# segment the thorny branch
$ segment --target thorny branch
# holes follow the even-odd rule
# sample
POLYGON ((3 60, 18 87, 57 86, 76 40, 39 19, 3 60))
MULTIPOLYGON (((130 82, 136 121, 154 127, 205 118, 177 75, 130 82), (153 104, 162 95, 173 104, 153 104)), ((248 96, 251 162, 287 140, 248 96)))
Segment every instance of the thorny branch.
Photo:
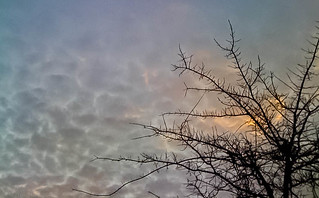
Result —
POLYGON ((205 197, 215 197, 225 192, 237 197, 296 197, 303 196, 307 188, 312 190, 313 196, 318 198, 319 178, 319 93, 318 76, 315 64, 318 60, 319 32, 313 38, 314 42, 310 42, 311 49, 305 50, 305 64, 299 64, 295 71, 289 70, 288 77, 288 82, 272 73, 268 74, 265 70, 264 65, 259 56, 256 64, 250 63, 243 63, 241 51, 237 45, 240 40, 236 39, 232 25, 229 21, 230 31, 230 38, 225 46, 215 40, 218 47, 225 52, 225 57, 232 62, 231 67, 237 72, 238 80, 236 84, 222 80, 213 75, 213 71, 203 65, 192 64, 192 55, 188 56, 179 46, 179 64, 173 64, 173 71, 177 71, 181 75, 188 73, 194 75, 207 82, 208 87, 190 87, 185 84, 185 94, 189 91, 203 92, 202 96, 190 111, 167 112, 162 115, 164 127, 141 124, 135 124, 143 127, 153 133, 140 138, 160 137, 178 143, 185 154, 168 153, 160 155, 141 154, 140 158, 135 159, 122 157, 115 159, 95 156, 93 160, 126 161, 143 165, 154 164, 152 171, 125 183, 109 194, 96 194, 77 189, 75 191, 95 196, 109 196, 113 195, 130 183, 143 179, 158 171, 172 166, 187 171, 188 179, 186 187, 192 192, 189 196, 205 197), (190 117, 197 119, 240 118, 244 120, 237 133, 216 131, 204 132, 196 128, 191 122, 190 117), (200 112, 195 109, 205 95, 205 93, 216 93, 223 97, 218 99, 224 109, 218 111, 206 111, 200 112), (178 116, 183 117, 183 121, 169 125, 166 121, 166 116, 178 116), (279 85, 285 86, 285 91, 278 90, 279 85))

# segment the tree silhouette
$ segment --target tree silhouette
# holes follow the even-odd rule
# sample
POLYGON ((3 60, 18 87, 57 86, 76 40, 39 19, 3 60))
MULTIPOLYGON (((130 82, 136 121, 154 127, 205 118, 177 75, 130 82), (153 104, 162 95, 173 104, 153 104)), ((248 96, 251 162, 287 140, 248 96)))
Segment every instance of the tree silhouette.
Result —
POLYGON ((301 197, 311 191, 312 197, 318 197, 319 179, 319 95, 318 68, 314 65, 318 59, 319 33, 314 34, 313 42, 309 42, 310 48, 305 51, 305 63, 297 66, 295 70, 289 70, 287 82, 272 73, 267 73, 259 57, 257 63, 243 63, 240 49, 237 45, 239 41, 235 37, 235 33, 230 22, 230 38, 225 46, 215 40, 220 49, 225 52, 225 57, 231 61, 231 66, 237 73, 238 80, 234 83, 216 77, 204 64, 198 65, 192 63, 193 56, 189 56, 179 48, 180 62, 172 67, 181 75, 188 72, 198 77, 206 83, 206 87, 190 87, 185 84, 186 92, 191 91, 203 92, 202 96, 189 112, 178 111, 163 114, 163 126, 137 124, 153 132, 143 138, 160 137, 178 143, 185 155, 170 153, 159 155, 143 153, 139 158, 121 157, 116 159, 95 156, 94 160, 126 161, 143 164, 154 164, 154 169, 144 175, 125 183, 116 190, 108 194, 96 194, 77 189, 73 190, 96 196, 111 196, 128 184, 145 178, 162 169, 173 166, 187 171, 188 177, 186 188, 190 189, 190 196, 207 198, 218 196, 225 192, 235 197, 301 197), (211 118, 233 118, 244 121, 236 131, 220 131, 216 129, 208 132, 196 129, 196 125, 192 122, 197 119, 208 119, 211 118), (211 92, 218 93, 217 97, 223 108, 218 111, 197 111, 196 108, 204 95, 211 92), (167 124, 167 116, 174 117, 183 117, 182 121, 178 123, 167 124), (284 90, 280 89, 280 86, 284 86, 284 90))

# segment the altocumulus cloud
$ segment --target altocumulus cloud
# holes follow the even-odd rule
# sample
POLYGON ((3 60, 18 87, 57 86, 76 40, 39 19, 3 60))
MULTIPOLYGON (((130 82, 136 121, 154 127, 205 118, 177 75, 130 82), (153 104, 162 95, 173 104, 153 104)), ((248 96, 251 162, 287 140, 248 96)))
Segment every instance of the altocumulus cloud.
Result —
MULTIPOLYGON (((88 197, 70 190, 75 187, 99 193, 109 192, 115 189, 123 182, 142 174, 139 167, 107 162, 90 162, 93 155, 108 156, 130 155, 135 156, 142 152, 164 152, 170 148, 161 140, 133 141, 129 139, 145 134, 143 130, 128 124, 132 122, 159 122, 161 118, 156 116, 167 111, 174 111, 183 106, 187 109, 199 97, 191 95, 190 100, 183 98, 183 83, 170 70, 169 64, 175 63, 178 44, 182 43, 196 55, 208 61, 215 60, 214 65, 221 74, 224 66, 218 68, 218 63, 223 63, 211 42, 212 34, 224 38, 226 20, 235 18, 234 24, 244 22, 238 31, 258 42, 269 39, 270 35, 255 36, 254 32, 267 32, 266 28, 276 28, 270 16, 278 16, 279 9, 272 9, 274 2, 261 4, 269 11, 263 11, 260 19, 249 17, 246 11, 261 7, 248 1, 242 4, 234 3, 205 2, 201 4, 185 1, 160 1, 156 2, 140 1, 34 1, 1 1, 0 6, 0 44, 0 196, 5 198, 14 197, 88 197), (255 24, 251 28, 248 23, 255 24)), ((169 170, 161 174, 157 174, 143 182, 133 184, 119 192, 118 197, 141 197, 152 196, 146 192, 150 190, 164 197, 187 194, 182 189, 183 173, 170 174, 169 170)), ((305 9, 309 15, 292 22, 288 18, 294 14, 299 3, 295 2, 287 10, 279 25, 286 24, 291 30, 301 21, 310 21, 302 27, 311 28, 318 15, 315 8, 318 3, 309 1, 300 12, 300 18, 305 9)), ((294 39, 310 29, 304 29, 303 32, 285 36, 285 39, 294 39)), ((245 48, 261 49, 263 45, 249 44, 245 48)), ((259 10, 253 10, 251 14, 256 14, 259 10)), ((277 40, 284 37, 278 35, 277 40)), ((264 48, 272 48, 270 44, 264 48)))
MULTIPOLYGON (((1 133, 0 194, 5 197, 86 197, 70 190, 75 186, 98 192, 104 192, 115 188, 122 182, 139 174, 136 168, 133 172, 130 168, 88 162, 94 154, 104 155, 131 154, 143 149, 151 149, 150 143, 141 148, 137 148, 135 143, 123 145, 129 138, 141 134, 138 129, 134 129, 128 124, 138 118, 145 118, 153 111, 149 109, 157 95, 151 91, 150 84, 146 84, 143 75, 148 67, 154 67, 152 61, 165 62, 156 55, 156 59, 145 62, 144 57, 139 55, 139 51, 146 51, 154 46, 143 41, 147 36, 142 29, 143 23, 138 23, 138 18, 145 20, 143 16, 130 16, 129 9, 122 5, 111 5, 114 3, 100 3, 104 8, 98 8, 97 3, 88 4, 81 2, 77 5, 70 2, 66 4, 62 2, 54 3, 34 1, 29 3, 22 2, 2 3, 2 19, 5 23, 5 29, 0 36, 4 44, 1 48, 1 88, 0 109, 1 133), (94 6, 87 10, 87 6, 94 6)), ((134 195, 145 193, 145 185, 139 184, 139 188, 135 188, 134 195)), ((122 195, 129 194, 129 191, 123 191, 122 195)), ((163 70, 161 66, 152 70, 163 70)))

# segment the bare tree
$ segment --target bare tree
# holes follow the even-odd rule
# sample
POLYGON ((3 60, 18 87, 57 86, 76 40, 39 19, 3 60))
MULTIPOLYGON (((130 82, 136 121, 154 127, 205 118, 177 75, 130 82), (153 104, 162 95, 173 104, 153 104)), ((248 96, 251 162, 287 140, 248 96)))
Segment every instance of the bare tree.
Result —
POLYGON ((135 159, 122 157, 115 159, 95 156, 94 160, 128 161, 143 164, 154 164, 154 169, 144 175, 125 183, 114 192, 107 194, 96 194, 76 189, 76 191, 96 196, 111 196, 128 184, 149 176, 155 172, 168 167, 174 166, 187 171, 188 175, 187 187, 191 192, 190 196, 201 197, 205 198, 218 196, 222 193, 228 193, 235 197, 301 197, 310 192, 314 197, 318 197, 319 179, 319 90, 318 76, 315 63, 318 59, 319 32, 313 38, 314 42, 309 42, 310 49, 305 50, 305 63, 298 65, 295 71, 290 70, 287 76, 287 82, 278 77, 273 73, 267 73, 259 57, 257 63, 243 63, 241 53, 231 23, 230 24, 230 38, 225 46, 215 40, 221 50, 225 52, 225 57, 231 61, 231 66, 237 73, 238 81, 233 83, 217 78, 212 71, 207 69, 204 64, 200 66, 192 63, 192 56, 189 56, 179 48, 180 63, 173 65, 173 71, 178 71, 180 75, 189 72, 208 84, 204 87, 192 87, 186 86, 186 91, 193 91, 202 92, 203 95, 192 109, 187 112, 178 111, 163 114, 163 126, 137 124, 153 132, 142 138, 159 137, 164 138, 178 143, 187 154, 183 155, 171 153, 161 156, 146 153, 135 159), (211 118, 234 118, 244 120, 239 130, 223 132, 215 130, 210 132, 197 130, 192 121, 198 119, 208 119, 211 118), (204 95, 210 92, 215 92, 223 108, 218 111, 197 111, 196 108, 204 95), (184 119, 179 123, 167 124, 167 116, 178 116, 184 119), (279 85, 285 87, 283 92, 279 89, 279 85))

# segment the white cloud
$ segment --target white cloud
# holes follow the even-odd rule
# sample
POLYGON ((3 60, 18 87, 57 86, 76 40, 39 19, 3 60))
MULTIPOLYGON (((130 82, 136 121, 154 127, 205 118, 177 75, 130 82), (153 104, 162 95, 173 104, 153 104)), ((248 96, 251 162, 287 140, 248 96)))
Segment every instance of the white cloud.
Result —
MULTIPOLYGON (((125 165, 103 162, 89 162, 94 154, 104 156, 116 156, 128 154, 136 156, 143 151, 154 152, 162 152, 167 149, 161 140, 132 141, 129 139, 146 134, 144 130, 129 124, 130 122, 159 123, 161 119, 158 115, 164 112, 176 110, 181 107, 187 111, 197 98, 196 94, 187 98, 183 97, 183 80, 192 80, 187 76, 179 79, 177 74, 170 72, 170 64, 177 60, 177 48, 180 43, 196 55, 208 62, 213 62, 214 66, 223 61, 217 59, 216 50, 209 39, 211 34, 224 34, 225 26, 210 26, 229 16, 236 16, 237 12, 228 14, 213 9, 223 7, 215 3, 207 4, 205 9, 200 5, 188 2, 146 2, 129 3, 131 7, 127 6, 125 1, 89 1, 22 2, 7 2, 1 10, 0 19, 4 26, 0 33, 0 127, 0 184, 0 193, 9 198, 23 193, 30 197, 88 197, 70 190, 75 186, 103 193, 117 187, 122 182, 141 174, 141 169, 125 165), (220 17, 210 19, 213 14, 220 17), (207 17, 213 24, 208 23, 207 17)), ((184 173, 157 175, 147 180, 132 185, 120 192, 119 197, 148 197, 147 191, 151 190, 160 195, 168 197, 174 194, 183 194, 181 183, 184 173)), ((233 24, 257 41, 252 29, 243 29, 240 24, 233 24)), ((264 27, 261 32, 267 33, 266 27, 275 28, 269 18, 267 23, 256 28, 264 27)), ((246 19, 242 15, 248 5, 244 4, 240 13, 238 21, 246 19)), ((254 25, 260 20, 253 16, 254 25)), ((217 67, 218 73, 223 71, 223 67, 217 67)), ((228 5, 231 10, 238 9, 233 6, 228 5)), ((313 10, 309 16, 317 16, 313 10)), ((290 38, 296 38, 294 33, 290 38)))

